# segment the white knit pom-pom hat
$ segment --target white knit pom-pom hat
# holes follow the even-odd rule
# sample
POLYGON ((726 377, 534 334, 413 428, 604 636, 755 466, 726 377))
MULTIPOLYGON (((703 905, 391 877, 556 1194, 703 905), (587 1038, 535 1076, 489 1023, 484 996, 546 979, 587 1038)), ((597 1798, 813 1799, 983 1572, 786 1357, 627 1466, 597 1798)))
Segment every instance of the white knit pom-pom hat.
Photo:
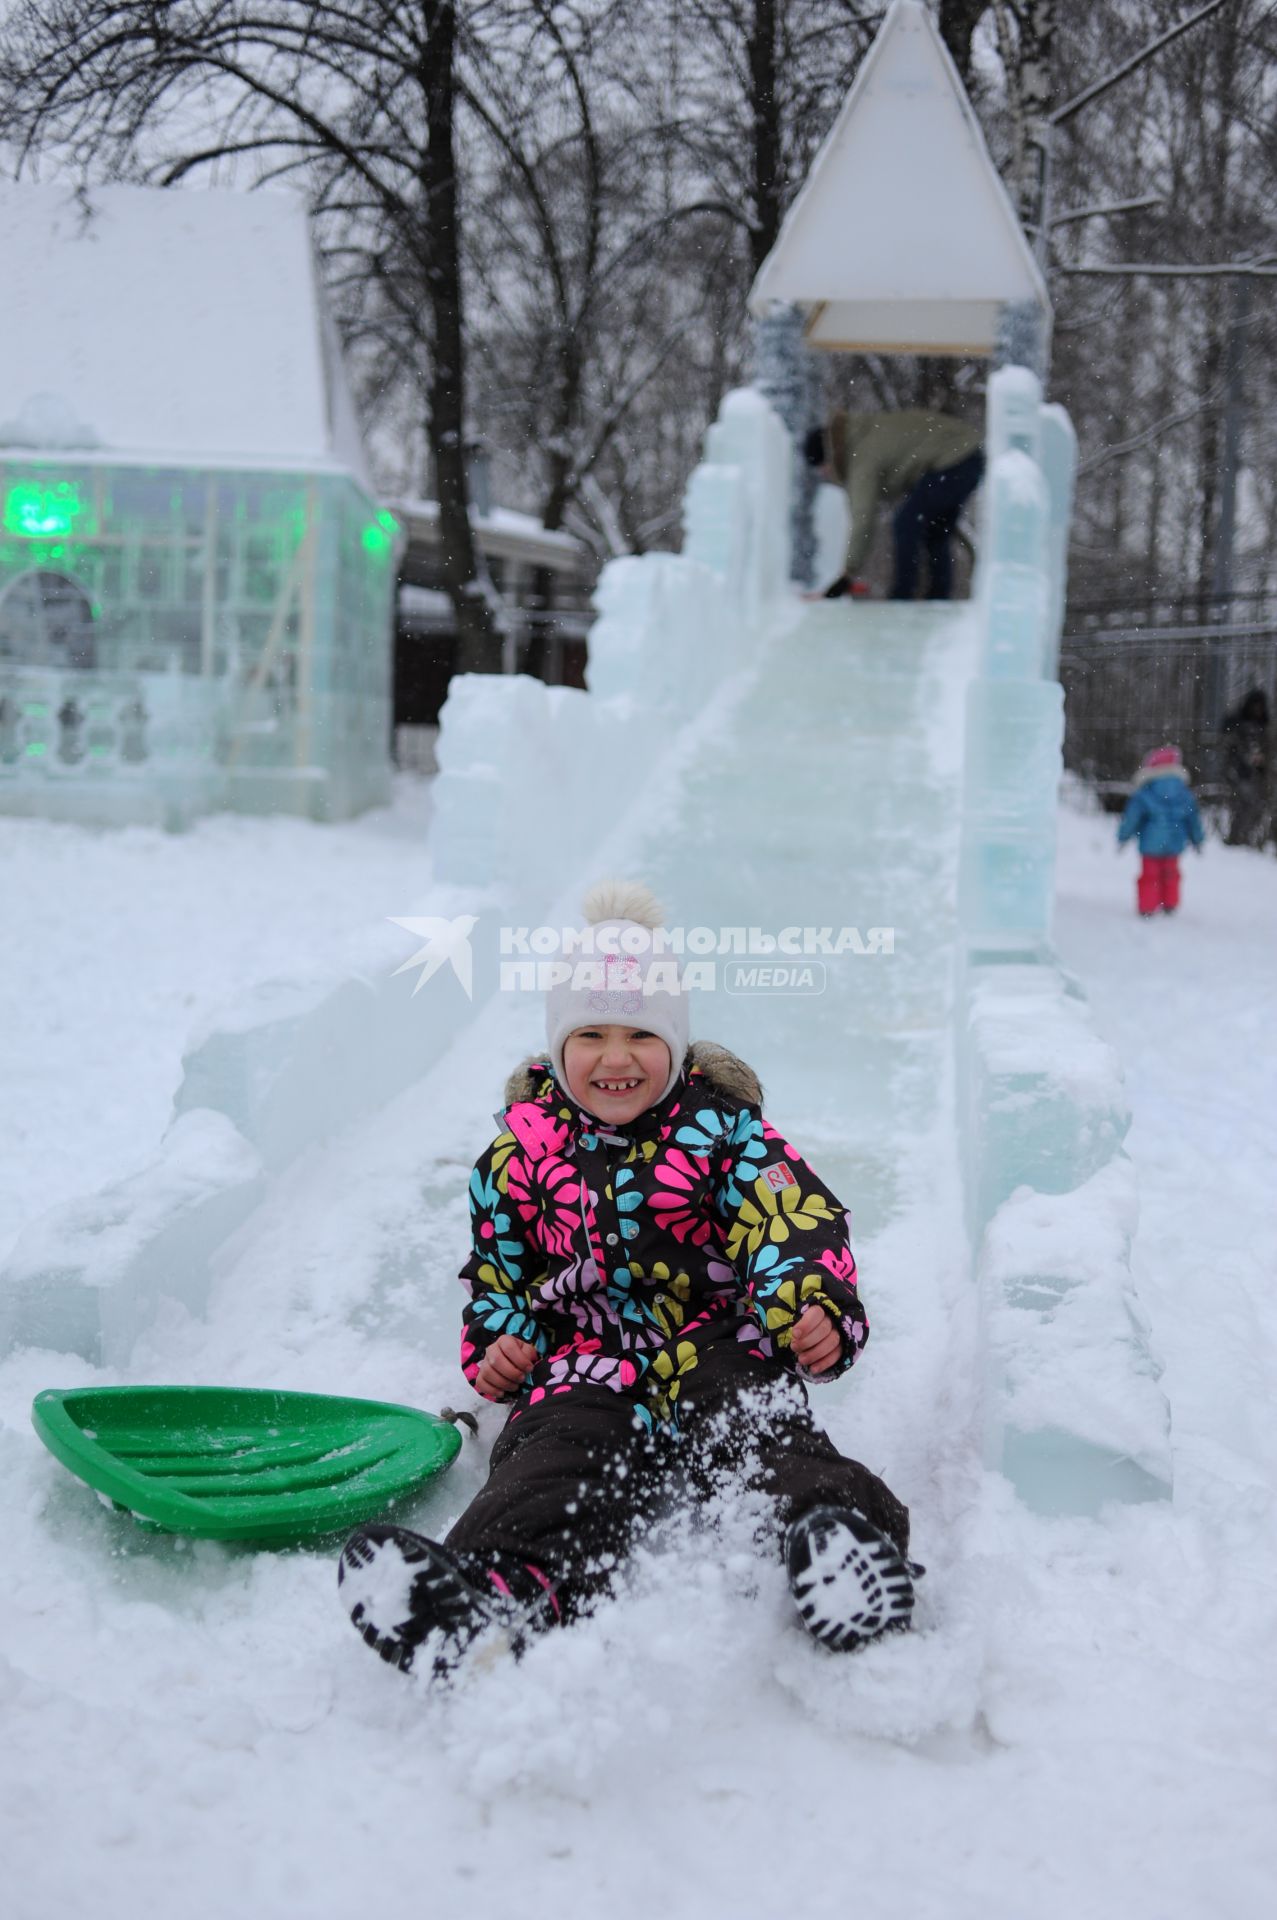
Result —
POLYGON ((666 1098, 681 1074, 689 1043, 689 1007, 677 964, 654 940, 655 931, 664 925, 663 909, 646 886, 639 882, 607 880, 590 887, 583 904, 586 923, 594 932, 593 952, 586 952, 574 967, 574 979, 553 986, 546 995, 546 1027, 551 1061, 559 1084, 567 1090, 563 1056, 566 1040, 574 1030, 595 1025, 614 1024, 645 1028, 665 1041, 670 1053, 670 1073, 659 1099, 666 1098), (653 980, 653 961, 660 959, 659 979, 653 980), (673 976, 675 987, 665 984, 673 976))

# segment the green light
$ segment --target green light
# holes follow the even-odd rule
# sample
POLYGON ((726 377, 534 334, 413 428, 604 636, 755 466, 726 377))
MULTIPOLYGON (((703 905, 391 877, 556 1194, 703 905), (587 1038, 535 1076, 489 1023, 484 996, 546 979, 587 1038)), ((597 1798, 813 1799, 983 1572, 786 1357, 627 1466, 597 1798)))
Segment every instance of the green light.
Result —
POLYGON ((382 557, 390 553, 400 533, 400 526, 394 515, 388 511, 384 510, 377 514, 375 520, 364 527, 361 534, 361 543, 366 552, 382 557))
POLYGON ((27 755, 31 757, 38 757, 44 755, 46 751, 46 744, 39 742, 31 742, 26 745, 25 751, 27 755))
POLYGON ((74 520, 85 510, 78 488, 68 481, 45 487, 33 482, 23 482, 12 487, 6 497, 3 524, 6 531, 30 538, 42 538, 72 533, 74 520))

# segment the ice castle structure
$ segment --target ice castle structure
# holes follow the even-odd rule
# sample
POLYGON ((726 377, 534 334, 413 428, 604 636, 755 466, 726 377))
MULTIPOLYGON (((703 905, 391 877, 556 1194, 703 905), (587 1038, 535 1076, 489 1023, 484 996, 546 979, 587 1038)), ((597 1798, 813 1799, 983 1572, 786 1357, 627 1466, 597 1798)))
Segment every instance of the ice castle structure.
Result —
MULTIPOLYGON (((983 1355, 986 1456, 1030 1506, 1047 1513, 1096 1513, 1106 1501, 1157 1498, 1170 1489, 1168 1418, 1129 1269, 1136 1203, 1120 1067, 1051 949, 1050 922, 1063 703, 1054 676, 1073 457, 1072 429, 1023 368, 992 376, 980 560, 971 608, 821 606, 803 611, 789 584, 790 440, 758 391, 729 394, 687 490, 684 552, 616 560, 599 582, 588 691, 550 688, 523 676, 457 678, 443 713, 431 848, 435 872, 421 910, 440 919, 574 915, 583 883, 601 871, 627 822, 674 810, 661 843, 705 881, 726 823, 703 808, 680 820, 678 775, 694 762, 708 781, 757 754, 747 726, 769 729, 783 691, 787 750, 850 781, 855 800, 809 816, 797 758, 767 776, 818 838, 821 866, 806 872, 787 835, 745 832, 755 899, 834 874, 853 897, 887 871, 904 922, 915 899, 926 969, 897 974, 899 999, 875 1025, 875 975, 859 975, 854 996, 822 1003, 818 1019, 840 1023, 807 1051, 816 1099, 838 1125, 840 1082, 821 1059, 825 1042, 864 1062, 880 1130, 919 1079, 891 1068, 892 1032, 932 1005, 950 1025, 957 1130, 983 1355), (891 737, 910 707, 912 663, 936 651, 967 663, 954 852, 944 851, 945 782, 891 737), (937 919, 929 900, 950 857, 957 910, 937 919), (937 821, 934 845, 897 829, 904 819, 937 821), (847 668, 857 618, 865 670, 847 668), (709 744, 696 730, 721 707, 709 744), (849 674, 834 693, 822 672, 849 674)), ((496 966, 477 951, 473 1004, 443 992, 409 1004, 412 983, 396 975, 403 935, 373 934, 357 977, 288 981, 258 990, 192 1047, 169 1133, 152 1165, 124 1183, 33 1224, 0 1280, 0 1345, 47 1345, 121 1368, 170 1300, 199 1315, 229 1236, 252 1235, 254 1211, 281 1172, 426 1073, 465 1021, 495 1018, 496 966)), ((817 1015, 791 1006, 780 1018, 799 1036, 817 1015)))
POLYGON ((0 307, 0 812, 103 825, 155 824, 177 829, 218 808, 341 820, 389 798, 393 594, 401 528, 374 492, 338 337, 320 282, 304 203, 290 194, 109 185, 83 189, 0 180, 0 253, 6 277, 0 307))

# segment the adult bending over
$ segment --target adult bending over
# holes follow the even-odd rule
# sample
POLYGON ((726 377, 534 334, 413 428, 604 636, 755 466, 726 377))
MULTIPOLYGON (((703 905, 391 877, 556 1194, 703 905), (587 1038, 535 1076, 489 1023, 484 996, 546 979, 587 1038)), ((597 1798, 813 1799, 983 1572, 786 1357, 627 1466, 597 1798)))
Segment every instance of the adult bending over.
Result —
POLYGON ((908 601, 916 596, 920 548, 928 558, 928 598, 944 600, 952 595, 951 541, 962 507, 982 479, 985 463, 979 428, 944 414, 920 408, 868 414, 834 413, 827 429, 813 429, 804 444, 807 461, 847 490, 852 526, 843 571, 825 592, 827 599, 860 591, 859 576, 872 543, 879 506, 894 507, 895 564, 890 598, 908 601))

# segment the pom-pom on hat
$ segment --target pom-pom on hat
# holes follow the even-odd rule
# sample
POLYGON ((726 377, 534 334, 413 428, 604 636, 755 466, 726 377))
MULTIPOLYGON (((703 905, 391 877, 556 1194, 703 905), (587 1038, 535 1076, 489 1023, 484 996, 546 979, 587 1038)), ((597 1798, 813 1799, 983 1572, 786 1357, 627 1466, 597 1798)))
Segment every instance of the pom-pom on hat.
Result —
POLYGON ((613 922, 627 922, 653 930, 663 925, 664 909, 644 882, 606 879, 591 885, 583 899, 583 909, 587 924, 596 926, 613 922))
POLYGON ((585 918, 593 937, 580 954, 571 956, 572 977, 550 988, 546 998, 546 1028, 551 1061, 560 1086, 567 1088, 563 1057, 566 1040, 575 1029, 612 1024, 645 1028, 665 1041, 670 1053, 670 1073, 660 1098, 667 1097, 682 1070, 689 1043, 689 1009, 676 960, 655 942, 655 931, 663 926, 663 910, 648 888, 639 882, 607 880, 590 887, 583 903, 585 918))

